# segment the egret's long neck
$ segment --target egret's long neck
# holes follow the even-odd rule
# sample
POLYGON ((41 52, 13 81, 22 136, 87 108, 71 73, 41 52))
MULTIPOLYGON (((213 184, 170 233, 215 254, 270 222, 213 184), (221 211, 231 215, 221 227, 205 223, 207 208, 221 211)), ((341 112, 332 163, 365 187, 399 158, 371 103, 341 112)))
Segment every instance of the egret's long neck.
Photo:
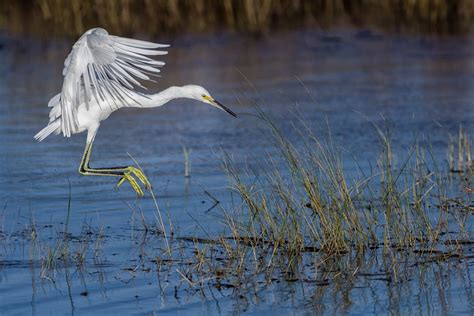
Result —
POLYGON ((161 106, 174 99, 179 98, 189 97, 185 92, 183 88, 176 86, 172 86, 158 93, 148 95, 148 98, 144 99, 140 101, 141 107, 146 107, 148 108, 153 107, 157 107, 161 106))

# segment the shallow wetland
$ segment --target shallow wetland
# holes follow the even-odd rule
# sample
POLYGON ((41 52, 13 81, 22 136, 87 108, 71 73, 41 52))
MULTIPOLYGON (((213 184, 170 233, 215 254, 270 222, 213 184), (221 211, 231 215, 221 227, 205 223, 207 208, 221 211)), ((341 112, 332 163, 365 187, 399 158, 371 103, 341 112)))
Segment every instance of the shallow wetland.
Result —
POLYGON ((78 176, 77 171, 86 135, 71 138, 53 137, 37 144, 32 137, 47 121, 47 101, 60 87, 62 63, 72 42, 65 40, 20 39, 0 33, 0 158, 0 314, 84 314, 88 313, 161 314, 287 314, 474 314, 474 250, 472 137, 474 130, 474 39, 470 37, 434 37, 391 35, 368 30, 344 29, 331 31, 290 31, 255 39, 229 34, 180 36, 171 41, 172 46, 162 78, 150 90, 189 83, 206 85, 214 96, 238 113, 238 120, 195 102, 179 101, 154 110, 126 109, 113 114, 103 125, 97 137, 92 165, 99 166, 138 162, 153 184, 153 192, 138 200, 126 184, 116 191, 111 179, 78 176))

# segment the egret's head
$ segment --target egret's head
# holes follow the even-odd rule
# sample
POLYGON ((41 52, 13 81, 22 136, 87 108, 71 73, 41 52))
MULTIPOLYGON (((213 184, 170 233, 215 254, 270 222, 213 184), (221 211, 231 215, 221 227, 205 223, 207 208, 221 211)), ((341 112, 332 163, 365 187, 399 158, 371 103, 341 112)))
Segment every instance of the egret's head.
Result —
POLYGON ((226 112, 235 117, 237 116, 235 113, 221 103, 214 99, 211 95, 204 87, 196 85, 188 85, 183 87, 187 92, 190 96, 192 98, 199 101, 209 104, 222 110, 226 112))

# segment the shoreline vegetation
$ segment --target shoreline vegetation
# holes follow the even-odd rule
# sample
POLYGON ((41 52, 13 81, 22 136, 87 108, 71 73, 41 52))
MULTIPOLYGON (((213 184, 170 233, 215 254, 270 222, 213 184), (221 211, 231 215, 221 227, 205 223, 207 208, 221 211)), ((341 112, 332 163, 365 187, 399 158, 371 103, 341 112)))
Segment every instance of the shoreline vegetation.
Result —
POLYGON ((395 32, 405 31, 432 34, 465 34, 473 31, 474 13, 474 2, 470 0, 423 0, 411 1, 389 0, 385 1, 371 0, 350 1, 344 0, 325 0, 315 1, 293 0, 251 0, 239 1, 225 0, 221 1, 211 0, 182 1, 170 0, 151 1, 147 0, 117 0, 113 1, 97 0, 72 1, 60 0, 32 0, 16 1, 9 0, 0 2, 0 28, 6 29, 13 34, 22 34, 68 36, 78 36, 91 27, 101 26, 115 34, 129 35, 145 33, 149 36, 190 32, 234 31, 258 35, 263 35, 275 29, 307 27, 321 28, 338 27, 350 25, 362 28, 374 28, 395 32))

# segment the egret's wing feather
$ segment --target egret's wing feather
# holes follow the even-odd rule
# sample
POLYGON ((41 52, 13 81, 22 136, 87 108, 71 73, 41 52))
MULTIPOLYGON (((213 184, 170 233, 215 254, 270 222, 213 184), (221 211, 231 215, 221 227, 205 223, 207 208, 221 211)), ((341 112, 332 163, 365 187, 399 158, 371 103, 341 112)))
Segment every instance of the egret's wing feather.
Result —
POLYGON ((135 39, 125 38, 111 35, 110 37, 116 42, 119 43, 129 46, 133 46, 134 47, 152 49, 169 47, 169 45, 165 44, 161 44, 144 41, 135 39))
POLYGON ((149 76, 157 76, 160 72, 159 67, 163 66, 165 62, 153 60, 149 56, 165 55, 166 51, 156 49, 168 47, 167 45, 109 35, 104 29, 96 28, 88 31, 75 43, 71 52, 65 61, 63 73, 64 77, 63 88, 60 95, 62 128, 64 136, 70 136, 77 126, 76 110, 79 105, 84 102, 88 110, 90 101, 93 97, 99 105, 121 107, 132 104, 139 105, 138 99, 144 95, 133 91, 137 87, 144 88, 137 79, 153 81, 149 76))
POLYGON ((52 97, 48 103, 48 107, 53 107, 58 103, 60 99, 60 95, 62 94, 59 93, 57 94, 53 97, 52 97))

